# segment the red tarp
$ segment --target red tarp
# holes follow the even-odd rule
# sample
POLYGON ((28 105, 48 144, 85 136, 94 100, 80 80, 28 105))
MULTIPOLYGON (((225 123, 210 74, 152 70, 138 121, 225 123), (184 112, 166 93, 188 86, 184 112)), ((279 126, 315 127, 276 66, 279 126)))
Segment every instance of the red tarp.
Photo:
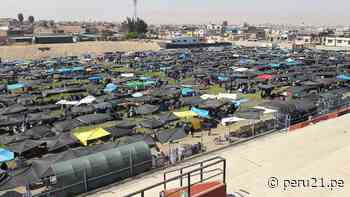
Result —
POLYGON ((257 78, 260 79, 265 80, 269 80, 273 78, 273 75, 265 74, 260 74, 262 75, 258 75, 257 78))

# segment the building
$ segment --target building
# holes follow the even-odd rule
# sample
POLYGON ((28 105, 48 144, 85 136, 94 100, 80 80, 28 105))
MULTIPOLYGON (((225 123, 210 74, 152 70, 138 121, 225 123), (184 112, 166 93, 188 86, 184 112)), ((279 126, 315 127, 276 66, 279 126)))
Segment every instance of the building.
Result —
POLYGON ((326 46, 339 47, 350 47, 350 38, 342 37, 323 37, 322 41, 322 45, 326 46))
POLYGON ((45 35, 54 34, 54 29, 49 27, 40 26, 36 26, 34 29, 34 35, 45 35))
POLYGON ((181 44, 194 44, 199 43, 199 42, 198 38, 192 37, 179 37, 171 40, 172 43, 181 44))
POLYGON ((73 36, 69 35, 47 35, 45 36, 35 36, 33 39, 36 44, 46 44, 63 43, 73 43, 77 42, 77 38, 73 36))
POLYGON ((61 32, 65 34, 77 35, 81 33, 83 33, 83 28, 79 25, 61 25, 63 26, 59 26, 58 29, 61 32))
POLYGON ((0 18, 0 45, 4 45, 8 43, 8 33, 11 19, 5 18, 0 18))

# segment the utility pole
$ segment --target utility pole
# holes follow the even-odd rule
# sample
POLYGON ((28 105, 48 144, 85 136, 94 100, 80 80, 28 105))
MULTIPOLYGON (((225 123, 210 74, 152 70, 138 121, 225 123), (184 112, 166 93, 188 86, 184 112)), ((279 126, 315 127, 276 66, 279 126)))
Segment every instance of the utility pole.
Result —
POLYGON ((137 5, 138 1, 137 0, 133 0, 134 12, 134 20, 138 19, 137 18, 137 5))

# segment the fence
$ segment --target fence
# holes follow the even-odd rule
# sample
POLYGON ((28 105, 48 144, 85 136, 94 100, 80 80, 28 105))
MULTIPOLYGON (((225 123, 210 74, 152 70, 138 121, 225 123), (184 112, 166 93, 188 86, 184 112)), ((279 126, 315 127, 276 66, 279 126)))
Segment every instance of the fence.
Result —
POLYGON ((167 193, 167 195, 171 195, 183 190, 187 190, 186 196, 191 197, 191 190, 194 185, 198 184, 211 179, 222 175, 222 183, 226 184, 226 160, 221 157, 215 157, 210 159, 189 165, 175 170, 169 171, 164 173, 164 181, 157 183, 145 188, 140 190, 124 196, 125 197, 136 197, 134 196, 145 197, 146 192, 159 187, 163 187, 163 192, 161 192, 164 197, 164 193, 167 189, 167 184, 174 181, 178 180, 180 184, 178 189, 171 190, 171 193, 167 193), (180 174, 173 176, 170 178, 167 176, 176 172, 180 174), (184 177, 188 179, 184 189, 184 183, 183 181, 184 177), (192 182, 195 178, 192 178, 195 176, 199 176, 199 180, 192 182), (207 177, 205 177, 205 174, 211 173, 218 172, 207 177), (208 169, 213 167, 215 169, 208 169), (189 169, 188 171, 185 169, 189 169))

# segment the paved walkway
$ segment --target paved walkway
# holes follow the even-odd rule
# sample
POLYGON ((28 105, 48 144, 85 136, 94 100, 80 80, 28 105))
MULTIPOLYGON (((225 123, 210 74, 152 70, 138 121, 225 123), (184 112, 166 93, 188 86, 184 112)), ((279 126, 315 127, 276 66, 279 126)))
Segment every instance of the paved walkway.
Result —
MULTIPOLYGON (((284 197, 298 197, 302 196, 313 197, 346 197, 350 196, 350 115, 346 115, 341 117, 304 128, 291 133, 278 133, 267 136, 220 151, 213 155, 200 157, 196 161, 207 159, 214 156, 219 155, 226 158, 228 163, 227 170, 227 191, 234 196, 284 197), (268 181, 270 177, 276 177, 278 180, 278 185, 275 189, 268 186, 268 181), (337 184, 333 180, 331 184, 339 186, 332 189, 328 187, 330 179, 337 179, 337 184), (323 185, 327 187, 319 187, 323 185)), ((118 197, 161 181, 162 181, 162 172, 158 172, 130 182, 104 190, 89 196, 118 197)), ((162 188, 158 188, 146 193, 146 197, 157 197, 162 188)), ((173 183, 170 187, 176 187, 177 183, 173 183)))

